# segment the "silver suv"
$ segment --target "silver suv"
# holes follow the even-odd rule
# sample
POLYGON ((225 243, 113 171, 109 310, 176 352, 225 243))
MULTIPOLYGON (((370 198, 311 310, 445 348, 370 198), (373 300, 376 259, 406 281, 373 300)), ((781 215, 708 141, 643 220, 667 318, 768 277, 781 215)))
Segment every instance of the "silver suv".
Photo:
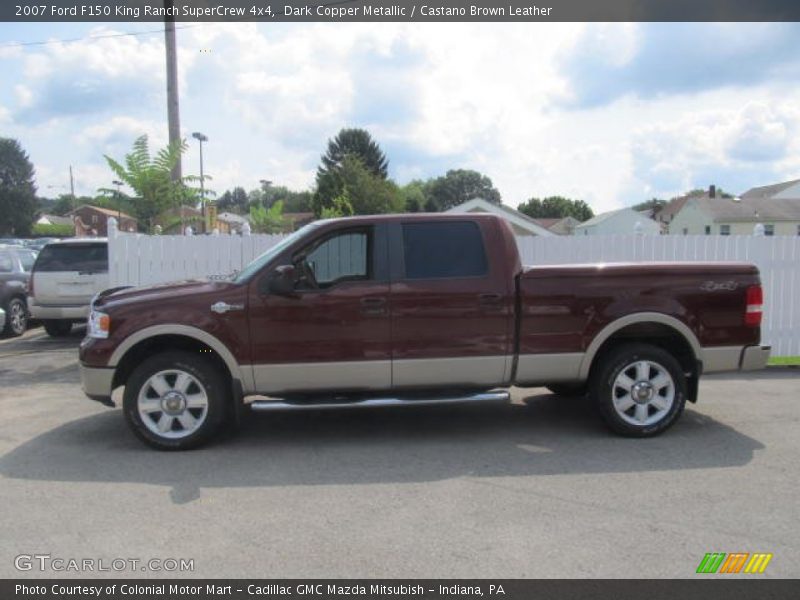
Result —
POLYGON ((51 243, 45 246, 39 254, 32 270, 29 286, 28 299, 28 307, 32 318, 41 319, 48 334, 55 337, 69 335, 73 323, 87 320, 90 302, 94 295, 108 287, 108 244, 106 238, 78 238, 51 243))

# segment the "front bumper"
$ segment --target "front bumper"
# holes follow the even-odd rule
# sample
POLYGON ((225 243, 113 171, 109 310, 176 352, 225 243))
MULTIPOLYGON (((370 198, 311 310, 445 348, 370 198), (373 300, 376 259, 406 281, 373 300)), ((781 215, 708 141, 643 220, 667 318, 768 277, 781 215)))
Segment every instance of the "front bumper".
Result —
POLYGON ((84 392, 89 398, 100 402, 111 407, 115 406, 111 398, 115 368, 106 368, 90 367, 80 364, 79 368, 82 388, 84 392))

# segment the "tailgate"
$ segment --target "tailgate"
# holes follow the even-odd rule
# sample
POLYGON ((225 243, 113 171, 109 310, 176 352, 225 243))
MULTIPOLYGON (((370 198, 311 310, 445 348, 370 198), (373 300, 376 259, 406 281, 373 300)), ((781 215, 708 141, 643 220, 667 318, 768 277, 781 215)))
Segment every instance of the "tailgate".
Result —
POLYGON ((108 261, 107 244, 103 242, 88 242, 84 243, 52 244, 43 249, 34 265, 32 274, 35 302, 40 305, 81 305, 88 304, 93 296, 107 287, 108 277, 108 261))

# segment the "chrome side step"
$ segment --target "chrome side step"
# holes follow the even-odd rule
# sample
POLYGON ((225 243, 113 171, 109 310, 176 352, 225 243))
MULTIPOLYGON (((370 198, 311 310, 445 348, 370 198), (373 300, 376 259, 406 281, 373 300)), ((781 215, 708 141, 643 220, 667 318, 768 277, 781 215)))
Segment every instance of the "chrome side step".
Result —
POLYGON ((464 403, 479 402, 508 401, 510 397, 509 391, 491 391, 480 393, 446 397, 416 397, 412 398, 392 397, 384 397, 366 398, 349 401, 337 401, 289 402, 278 400, 255 400, 249 404, 252 409, 258 411, 293 411, 331 409, 364 408, 380 407, 436 405, 464 403))

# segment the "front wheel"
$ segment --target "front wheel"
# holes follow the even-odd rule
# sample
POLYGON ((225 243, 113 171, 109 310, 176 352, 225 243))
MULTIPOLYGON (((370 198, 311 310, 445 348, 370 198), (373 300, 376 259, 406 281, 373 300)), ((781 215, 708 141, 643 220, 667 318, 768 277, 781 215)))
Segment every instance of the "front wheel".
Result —
POLYGON ((591 394, 606 424, 616 433, 631 437, 650 437, 663 432, 675 423, 684 409, 687 393, 687 381, 682 369, 673 356, 661 348, 646 344, 626 344, 611 351, 598 366, 592 377, 591 394))
POLYGON ((174 351, 156 355, 148 359, 133 371, 125 386, 123 401, 123 410, 128 423, 137 437, 152 447, 162 450, 183 450, 197 447, 209 441, 221 426, 230 397, 230 386, 226 384, 226 379, 216 366, 206 358, 185 352, 174 351))

